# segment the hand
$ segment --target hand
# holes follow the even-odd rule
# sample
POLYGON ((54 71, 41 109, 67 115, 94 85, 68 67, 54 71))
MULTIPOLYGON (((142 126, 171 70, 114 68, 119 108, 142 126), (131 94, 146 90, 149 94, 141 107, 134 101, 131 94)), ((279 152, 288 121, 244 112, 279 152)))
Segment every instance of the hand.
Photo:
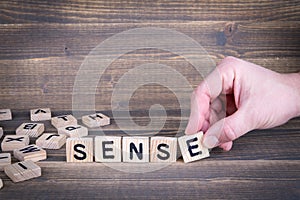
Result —
POLYGON ((204 81, 200 84, 192 94, 191 103, 191 112, 189 122, 186 130, 186 134, 193 134, 202 129, 205 133, 203 140, 203 144, 208 148, 212 148, 218 146, 228 151, 232 148, 232 141, 252 130, 271 128, 283 124, 293 117, 300 115, 300 73, 290 74, 280 74, 254 64, 232 57, 228 57, 223 59, 213 72, 206 77, 204 81))

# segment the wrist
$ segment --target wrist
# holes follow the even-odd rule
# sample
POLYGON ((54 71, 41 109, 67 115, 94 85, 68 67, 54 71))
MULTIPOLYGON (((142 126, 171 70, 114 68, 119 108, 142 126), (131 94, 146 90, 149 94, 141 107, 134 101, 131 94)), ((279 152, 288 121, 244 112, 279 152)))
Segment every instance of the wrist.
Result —
POLYGON ((293 115, 293 117, 295 117, 300 116, 300 72, 296 73, 286 74, 284 75, 291 90, 292 100, 291 105, 294 107, 295 111, 293 115))

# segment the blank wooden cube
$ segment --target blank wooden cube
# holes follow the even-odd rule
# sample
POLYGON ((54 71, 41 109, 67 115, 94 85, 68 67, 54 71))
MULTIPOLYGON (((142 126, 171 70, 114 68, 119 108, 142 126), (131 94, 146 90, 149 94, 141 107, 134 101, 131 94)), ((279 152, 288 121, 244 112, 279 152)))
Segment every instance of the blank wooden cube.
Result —
POLYGON ((102 126, 109 125, 110 123, 110 118, 107 116, 101 113, 97 113, 95 114, 87 115, 82 117, 82 122, 86 125, 91 128, 101 127, 102 126))
POLYGON ((93 162, 93 138, 68 138, 66 142, 66 152, 67 162, 93 162))
POLYGON ((3 171, 5 166, 10 165, 11 163, 11 154, 9 153, 0 153, 0 171, 3 171))
POLYGON ((209 157, 209 150, 202 145, 202 142, 203 132, 199 132, 199 133, 193 135, 189 135, 183 136, 179 138, 178 139, 179 144, 180 148, 183 158, 184 162, 186 163, 202 159, 208 157, 209 157))
POLYGON ((18 127, 16 131, 16 135, 28 135, 30 137, 38 137, 43 133, 45 128, 44 129, 44 124, 40 123, 24 123, 22 124, 18 127))
POLYGON ((79 125, 69 125, 67 126, 66 126, 58 128, 58 133, 60 134, 64 134, 68 137, 72 137, 71 138, 75 137, 80 138, 78 137, 83 137, 88 135, 88 129, 86 127, 79 125))
POLYGON ((0 127, 0 140, 2 138, 3 134, 3 129, 4 128, 0 127))
POLYGON ((122 152, 121 145, 121 137, 107 136, 96 136, 95 139, 95 161, 98 162, 121 162, 121 156, 122 152))
POLYGON ((4 170, 7 176, 14 182, 19 182, 27 180, 41 176, 41 168, 31 160, 26 160, 28 161, 19 162, 5 167, 4 170))
POLYGON ((12 120, 12 114, 10 109, 0 109, 0 121, 8 120, 12 120))
POLYGON ((13 153, 15 158, 21 161, 30 160, 34 161, 35 162, 42 160, 48 159, 47 158, 47 154, 45 150, 40 147, 36 145, 29 145, 19 149, 15 149, 13 153))
POLYGON ((40 121, 51 120, 51 112, 50 108, 37 108, 39 109, 34 109, 30 110, 31 121, 40 121))
POLYGON ((177 138, 165 137, 152 137, 151 140, 150 147, 151 145, 150 152, 150 161, 153 162, 176 162, 177 158, 177 138))
POLYGON ((149 162, 149 138, 147 137, 123 137, 122 145, 123 161, 124 162, 149 162))
POLYGON ((21 148, 27 146, 29 143, 29 136, 27 135, 6 135, 3 140, 1 144, 2 151, 13 151, 13 150, 21 148))
POLYGON ((36 140, 36 145, 42 148, 47 149, 60 149, 66 142, 66 135, 53 133, 46 133, 44 134, 36 140))
POLYGON ((74 116, 70 115, 61 115, 63 116, 52 117, 51 119, 51 123, 54 127, 58 129, 58 128, 70 125, 77 125, 77 120, 74 116))

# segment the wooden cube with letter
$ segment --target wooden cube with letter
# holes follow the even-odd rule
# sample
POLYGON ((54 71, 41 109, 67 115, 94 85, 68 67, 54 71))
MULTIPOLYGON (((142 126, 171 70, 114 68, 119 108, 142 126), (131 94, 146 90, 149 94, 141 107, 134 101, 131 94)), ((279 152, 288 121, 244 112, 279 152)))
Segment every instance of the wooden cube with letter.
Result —
POLYGON ((6 135, 3 140, 1 144, 2 151, 13 151, 14 149, 18 149, 27 146, 29 143, 29 136, 27 135, 6 135))
POLYGON ((44 134, 36 140, 36 145, 42 148, 47 149, 60 149, 66 142, 66 135, 62 134, 52 133, 46 133, 44 134))
POLYGON ((0 121, 8 120, 12 120, 12 114, 10 109, 0 109, 0 121))
POLYGON ((40 147, 36 145, 29 145, 19 149, 15 149, 13 153, 14 153, 14 157, 21 161, 27 160, 31 160, 35 162, 42 160, 48 159, 47 158, 47 154, 45 150, 40 147))
POLYGON ((167 137, 152 137, 151 140, 150 147, 151 145, 150 152, 150 162, 176 162, 177 158, 177 138, 167 137))
POLYGON ((121 148, 121 137, 113 136, 96 136, 95 139, 95 161, 98 162, 121 162, 122 149, 121 148))
POLYGON ((101 127, 102 126, 109 125, 110 123, 110 118, 107 116, 101 113, 97 113, 95 114, 87 115, 82 117, 82 122, 86 125, 91 128, 101 127))
POLYGON ((179 144, 180 148, 183 158, 184 162, 186 163, 202 159, 204 158, 209 157, 209 150, 202 145, 202 142, 203 132, 201 132, 191 135, 186 135, 179 138, 178 139, 179 144))
POLYGON ((51 120, 51 124, 57 129, 64 126, 73 125, 77 125, 77 120, 74 116, 70 115, 63 115, 61 116, 52 117, 51 120))
POLYGON ((83 137, 88 135, 88 129, 86 127, 79 125, 69 125, 67 126, 66 126, 58 128, 58 134, 64 134, 68 137, 83 137))
POLYGON ((9 153, 0 153, 0 171, 3 171, 5 166, 10 165, 11 163, 11 154, 9 153))
POLYGON ((123 163, 124 162, 149 162, 149 137, 123 137, 122 146, 123 163))
POLYGON ((37 108, 39 109, 34 109, 30 110, 30 113, 31 121, 40 121, 51 120, 51 112, 50 108, 37 108))
POLYGON ((66 142, 66 152, 67 162, 93 162, 93 138, 68 138, 66 142))
POLYGON ((44 129, 44 124, 42 123, 24 123, 22 124, 18 127, 16 131, 16 135, 28 135, 30 137, 38 137, 43 133, 45 128, 44 129))
POLYGON ((41 176, 41 168, 31 160, 27 160, 27 161, 20 162, 10 165, 6 166, 4 169, 6 175, 14 182, 19 182, 27 180, 41 176))

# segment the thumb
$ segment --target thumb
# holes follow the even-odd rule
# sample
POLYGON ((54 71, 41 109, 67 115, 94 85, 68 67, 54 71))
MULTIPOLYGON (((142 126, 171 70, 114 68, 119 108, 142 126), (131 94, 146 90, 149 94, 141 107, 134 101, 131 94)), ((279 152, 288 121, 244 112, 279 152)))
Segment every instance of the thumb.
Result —
POLYGON ((249 120, 248 121, 247 113, 242 109, 240 109, 233 114, 217 122, 209 128, 205 134, 204 135, 203 141, 203 145, 207 147, 208 148, 212 148, 220 145, 221 144, 229 142, 235 140, 249 131, 252 130, 252 127, 249 120))

